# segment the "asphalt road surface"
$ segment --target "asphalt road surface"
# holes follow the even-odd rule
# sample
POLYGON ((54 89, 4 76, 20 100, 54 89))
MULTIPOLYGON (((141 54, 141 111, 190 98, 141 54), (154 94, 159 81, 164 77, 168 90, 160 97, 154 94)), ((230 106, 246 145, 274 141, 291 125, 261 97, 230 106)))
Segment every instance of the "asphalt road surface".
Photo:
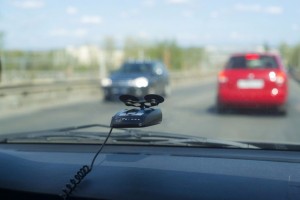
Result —
MULTIPOLYGON (((215 110, 216 83, 216 79, 207 79, 193 84, 188 84, 173 89, 172 94, 164 103, 159 106, 162 110, 163 114, 163 120, 162 124, 144 129, 145 130, 159 131, 199 136, 222 139, 240 141, 288 142, 295 143, 300 143, 300 85, 292 80, 290 80, 290 90, 288 112, 287 116, 281 116, 273 112, 259 111, 245 111, 233 110, 223 115, 217 114, 215 110)), ((126 107, 123 104, 115 102, 107 102, 97 99, 98 100, 55 107, 42 110, 1 119, 0 122, 0 133, 7 133, 51 129, 64 127, 98 123, 109 125, 111 117, 117 112, 126 107)))

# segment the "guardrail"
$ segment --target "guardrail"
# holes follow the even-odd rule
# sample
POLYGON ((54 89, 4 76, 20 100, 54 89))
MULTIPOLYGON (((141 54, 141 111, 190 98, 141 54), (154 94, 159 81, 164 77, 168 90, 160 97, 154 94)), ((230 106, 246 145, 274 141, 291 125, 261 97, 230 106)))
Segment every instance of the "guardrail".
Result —
POLYGON ((28 95, 38 93, 50 92, 57 91, 68 91, 76 89, 76 90, 87 89, 93 87, 99 87, 99 80, 73 80, 71 81, 59 81, 47 83, 43 83, 19 84, 12 85, 0 86, 0 98, 9 95, 13 95, 20 94, 25 96, 28 95))
MULTIPOLYGON (((89 80, 81 79, 74 79, 72 80, 63 81, 61 80, 57 81, 53 80, 44 81, 20 84, 0 85, 0 98, 5 96, 18 94, 26 96, 27 95, 39 93, 58 91, 63 91, 67 92, 73 90, 84 90, 92 88, 98 88, 99 90, 100 84, 100 79, 87 79, 89 80)), ((182 71, 184 72, 172 72, 170 75, 171 83, 174 84, 179 83, 177 82, 192 80, 200 78, 204 76, 215 75, 216 73, 215 71, 211 71, 203 73, 198 71, 194 72, 182 71)))
MULTIPOLYGON (((0 113, 4 113, 6 111, 13 111, 18 112, 18 110, 28 106, 32 106, 51 105, 58 102, 67 102, 82 101, 92 99, 101 99, 102 95, 100 88, 100 79, 87 80, 83 80, 77 79, 78 80, 58 81, 54 81, 40 82, 21 84, 8 85, 0 86, 0 113)), ((187 82, 194 81, 203 77, 215 75, 217 73, 214 71, 204 73, 202 72, 173 72, 170 76, 172 86, 187 82)))
POLYGON ((290 69, 289 72, 290 76, 296 81, 299 83, 300 83, 300 70, 290 69))

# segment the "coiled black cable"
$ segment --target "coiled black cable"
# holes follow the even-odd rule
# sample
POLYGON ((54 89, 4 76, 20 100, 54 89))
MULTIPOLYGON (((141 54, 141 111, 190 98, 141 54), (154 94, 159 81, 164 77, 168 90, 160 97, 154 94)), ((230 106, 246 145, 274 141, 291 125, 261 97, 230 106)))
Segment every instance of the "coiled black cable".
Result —
POLYGON ((91 170, 90 166, 84 165, 76 174, 73 179, 70 179, 70 183, 66 184, 64 189, 62 190, 63 194, 60 196, 64 199, 67 199, 72 192, 74 191, 77 186, 91 170))
POLYGON ((70 179, 69 183, 66 184, 64 189, 62 191, 61 198, 65 200, 69 198, 69 197, 76 188, 85 177, 88 174, 92 171, 94 164, 95 161, 98 156, 102 150, 111 134, 113 128, 111 128, 105 140, 97 152, 94 156, 90 165, 91 166, 85 165, 79 169, 74 177, 75 178, 70 179))

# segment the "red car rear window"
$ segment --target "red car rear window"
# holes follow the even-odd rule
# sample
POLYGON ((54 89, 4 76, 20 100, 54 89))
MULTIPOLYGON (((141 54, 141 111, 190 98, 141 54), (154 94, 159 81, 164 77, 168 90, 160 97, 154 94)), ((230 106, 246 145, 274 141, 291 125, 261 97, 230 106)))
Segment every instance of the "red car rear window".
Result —
POLYGON ((244 56, 237 56, 231 57, 229 61, 226 66, 227 69, 265 69, 269 68, 271 69, 278 68, 278 64, 274 56, 260 55, 262 56, 255 54, 248 54, 244 56))

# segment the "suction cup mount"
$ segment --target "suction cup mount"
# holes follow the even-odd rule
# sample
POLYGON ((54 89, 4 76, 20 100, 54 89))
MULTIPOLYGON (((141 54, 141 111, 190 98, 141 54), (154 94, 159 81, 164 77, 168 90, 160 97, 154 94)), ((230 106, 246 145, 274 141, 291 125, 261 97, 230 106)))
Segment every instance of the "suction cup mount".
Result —
POLYGON ((140 107, 141 109, 148 108, 152 107, 164 102, 164 98, 158 95, 154 94, 149 94, 145 96, 144 95, 144 100, 140 100, 136 97, 132 95, 122 95, 119 97, 120 101, 121 101, 127 106, 140 107))

